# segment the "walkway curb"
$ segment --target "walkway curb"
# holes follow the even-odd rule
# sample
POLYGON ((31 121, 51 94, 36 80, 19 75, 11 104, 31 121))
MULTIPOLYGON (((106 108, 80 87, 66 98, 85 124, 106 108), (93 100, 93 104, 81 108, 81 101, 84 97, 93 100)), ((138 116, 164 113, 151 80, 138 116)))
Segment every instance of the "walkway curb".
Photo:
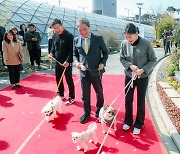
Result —
MULTIPOLYGON (((161 65, 163 65, 163 63, 166 59, 167 57, 163 59, 158 62, 153 71, 150 78, 151 84, 152 85, 148 88, 152 91, 155 102, 156 105, 160 115, 166 128, 167 128, 167 130, 171 138, 172 138, 178 149, 180 152, 180 136, 175 127, 172 123, 166 111, 158 94, 157 87, 156 88, 157 82, 156 80, 157 74, 161 65)), ((151 104, 150 102, 149 104, 151 104)))

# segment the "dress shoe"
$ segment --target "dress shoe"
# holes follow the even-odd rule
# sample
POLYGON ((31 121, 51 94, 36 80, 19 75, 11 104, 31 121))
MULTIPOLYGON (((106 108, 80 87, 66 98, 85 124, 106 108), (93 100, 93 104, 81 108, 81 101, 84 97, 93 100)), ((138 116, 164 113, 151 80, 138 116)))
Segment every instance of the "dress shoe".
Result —
POLYGON ((80 123, 85 123, 90 117, 90 115, 86 114, 84 114, 80 119, 80 123))
POLYGON ((18 83, 14 84, 17 86, 15 87, 21 88, 21 85, 18 83))
POLYGON ((16 89, 16 85, 14 84, 12 84, 12 89, 16 89))

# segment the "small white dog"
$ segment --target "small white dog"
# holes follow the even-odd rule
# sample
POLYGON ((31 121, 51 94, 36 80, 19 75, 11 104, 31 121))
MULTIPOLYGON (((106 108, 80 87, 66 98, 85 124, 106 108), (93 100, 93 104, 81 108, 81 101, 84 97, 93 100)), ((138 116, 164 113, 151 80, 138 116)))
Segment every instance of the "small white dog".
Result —
POLYGON ((47 103, 43 108, 41 112, 41 113, 45 115, 47 117, 45 117, 47 122, 52 121, 50 120, 55 120, 53 119, 58 117, 57 116, 56 111, 61 114, 62 112, 62 101, 60 96, 56 96, 56 97, 47 103))
POLYGON ((78 152, 80 149, 84 149, 84 152, 87 152, 88 148, 87 144, 86 143, 87 141, 91 142, 95 142, 93 143, 96 144, 98 143, 97 135, 96 137, 97 124, 95 123, 91 123, 93 124, 90 124, 87 130, 80 133, 76 132, 72 132, 72 140, 75 144, 76 142, 78 152))
POLYGON ((114 131, 117 131, 117 124, 115 116, 115 111, 113 107, 111 106, 105 105, 104 103, 104 106, 100 109, 99 116, 99 120, 101 123, 102 127, 102 131, 105 135, 106 132, 104 128, 104 125, 109 124, 111 124, 113 121, 114 125, 114 131))

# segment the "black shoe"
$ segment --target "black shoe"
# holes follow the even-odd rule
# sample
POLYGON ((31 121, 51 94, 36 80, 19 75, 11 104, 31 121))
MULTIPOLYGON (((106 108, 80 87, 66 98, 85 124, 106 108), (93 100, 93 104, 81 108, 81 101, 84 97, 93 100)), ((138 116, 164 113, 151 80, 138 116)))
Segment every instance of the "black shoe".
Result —
POLYGON ((14 83, 12 86, 12 89, 16 89, 16 85, 14 83))
POLYGON ((21 88, 21 86, 18 82, 16 85, 15 83, 16 87, 21 88))
POLYGON ((38 65, 38 69, 41 69, 40 65, 38 65))
POLYGON ((80 123, 85 123, 90 117, 90 115, 84 114, 80 119, 80 123))
POLYGON ((99 115, 100 109, 97 109, 95 115, 96 118, 99 118, 99 115))

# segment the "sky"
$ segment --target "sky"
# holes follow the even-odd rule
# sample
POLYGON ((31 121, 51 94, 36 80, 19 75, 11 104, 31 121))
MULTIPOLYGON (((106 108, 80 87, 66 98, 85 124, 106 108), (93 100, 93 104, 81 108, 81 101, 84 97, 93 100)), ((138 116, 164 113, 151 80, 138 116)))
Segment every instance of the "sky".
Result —
MULTIPOLYGON (((117 16, 128 16, 128 10, 126 9, 129 9, 129 17, 133 17, 140 12, 137 6, 137 3, 143 3, 142 10, 142 14, 147 13, 152 13, 152 10, 157 10, 157 8, 161 8, 164 12, 166 10, 168 6, 172 6, 177 9, 180 8, 180 0, 117 0, 117 16)), ((60 0, 61 1, 60 4, 62 7, 65 7, 80 10, 84 10, 81 8, 85 8, 85 11, 90 12, 91 12, 92 6, 92 0, 60 0)), ((46 2, 53 5, 59 5, 59 0, 34 0, 34 1, 41 2, 46 2)), ((179 16, 176 12, 175 17, 180 17, 180 13, 179 16)))

